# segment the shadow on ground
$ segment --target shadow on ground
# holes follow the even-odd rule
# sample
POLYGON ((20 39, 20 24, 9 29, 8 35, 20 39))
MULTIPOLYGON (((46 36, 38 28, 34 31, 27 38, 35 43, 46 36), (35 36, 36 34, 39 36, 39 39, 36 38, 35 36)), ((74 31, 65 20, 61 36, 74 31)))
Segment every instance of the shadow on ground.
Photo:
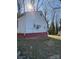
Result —
POLYGON ((17 46, 17 59, 61 59, 61 40, 51 39, 35 40, 31 40, 23 39, 17 39, 17 43, 18 41, 17 46))

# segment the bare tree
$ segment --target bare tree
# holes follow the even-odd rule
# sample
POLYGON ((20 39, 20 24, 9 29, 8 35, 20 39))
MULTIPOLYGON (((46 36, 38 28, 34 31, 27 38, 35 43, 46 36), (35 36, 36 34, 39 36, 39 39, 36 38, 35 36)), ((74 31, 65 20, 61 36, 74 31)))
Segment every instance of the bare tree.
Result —
POLYGON ((34 4, 36 3, 35 0, 30 0, 31 5, 32 3, 33 9, 35 12, 35 8, 34 4))
POLYGON ((18 12, 20 15, 21 11, 20 12, 21 7, 19 1, 20 0, 17 0, 18 12))
POLYGON ((38 0, 37 3, 36 11, 37 10, 38 12, 38 7, 40 0, 38 0))
POLYGON ((18 8, 17 18, 18 18, 23 15, 24 12, 25 14, 25 0, 17 0, 17 4, 18 8), (24 8, 23 9, 23 10, 20 9, 24 8), (24 11, 23 12, 23 13, 20 12, 24 11))
POLYGON ((38 0, 37 3, 36 11, 38 11, 43 4, 43 1, 45 0, 42 0, 42 1, 40 5, 39 3, 41 0, 38 0))
MULTIPOLYGON (((47 0, 47 1, 49 5, 52 9, 54 13, 53 15, 52 24, 51 26, 54 26, 54 20, 56 11, 54 11, 60 8, 60 7, 53 8, 55 7, 51 6, 49 0, 47 0)), ((56 18, 56 23, 55 21, 56 25, 55 28, 51 28, 55 31, 52 32, 56 32, 53 34, 58 34, 58 23, 56 18)))
MULTIPOLYGON (((47 28, 49 29, 49 24, 48 23, 49 21, 47 19, 48 12, 46 4, 46 0, 44 1, 43 2, 44 6, 43 10, 44 12, 44 16, 47 24, 47 28)), ((47 30, 47 31, 48 31, 48 30, 47 30)))

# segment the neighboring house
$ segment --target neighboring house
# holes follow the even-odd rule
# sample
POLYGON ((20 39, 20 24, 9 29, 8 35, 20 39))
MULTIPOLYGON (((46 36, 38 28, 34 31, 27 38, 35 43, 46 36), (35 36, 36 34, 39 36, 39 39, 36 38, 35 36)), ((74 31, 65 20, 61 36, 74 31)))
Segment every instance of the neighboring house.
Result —
POLYGON ((17 29, 17 38, 22 38, 31 39, 35 39, 40 38, 47 37, 48 33, 47 34, 48 28, 47 27, 47 23, 42 12, 40 11, 33 11, 29 12, 26 12, 25 14, 18 18, 17 29))

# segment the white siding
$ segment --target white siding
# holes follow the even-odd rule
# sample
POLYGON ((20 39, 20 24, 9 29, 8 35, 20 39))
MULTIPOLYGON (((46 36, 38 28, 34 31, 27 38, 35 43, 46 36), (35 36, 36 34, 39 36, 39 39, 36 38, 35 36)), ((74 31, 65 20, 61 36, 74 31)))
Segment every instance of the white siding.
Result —
POLYGON ((25 13, 27 14, 25 15, 19 19, 19 21, 18 25, 19 23, 18 28, 18 32, 21 33, 32 33, 43 32, 47 32, 47 24, 43 16, 39 16, 41 15, 37 12, 31 13, 27 12, 29 13, 25 13), (41 28, 37 29, 36 30, 37 25, 41 28))
POLYGON ((18 28, 17 29, 18 33, 22 33, 26 32, 25 29, 25 24, 26 26, 25 21, 25 20, 21 18, 18 20, 18 28))

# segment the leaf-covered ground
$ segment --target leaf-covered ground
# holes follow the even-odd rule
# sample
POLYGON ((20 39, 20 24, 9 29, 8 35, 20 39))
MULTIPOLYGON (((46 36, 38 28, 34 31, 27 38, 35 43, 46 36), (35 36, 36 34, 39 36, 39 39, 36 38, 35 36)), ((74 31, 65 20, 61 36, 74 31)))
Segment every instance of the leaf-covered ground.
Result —
POLYGON ((17 49, 18 47, 17 52, 21 51, 20 52, 20 54, 16 53, 18 54, 18 59, 22 59, 20 58, 25 59, 23 58, 28 59, 62 59, 60 58, 61 54, 61 40, 55 39, 51 39, 50 37, 50 39, 36 40, 31 40, 27 39, 29 40, 23 39, 17 39, 17 49))

